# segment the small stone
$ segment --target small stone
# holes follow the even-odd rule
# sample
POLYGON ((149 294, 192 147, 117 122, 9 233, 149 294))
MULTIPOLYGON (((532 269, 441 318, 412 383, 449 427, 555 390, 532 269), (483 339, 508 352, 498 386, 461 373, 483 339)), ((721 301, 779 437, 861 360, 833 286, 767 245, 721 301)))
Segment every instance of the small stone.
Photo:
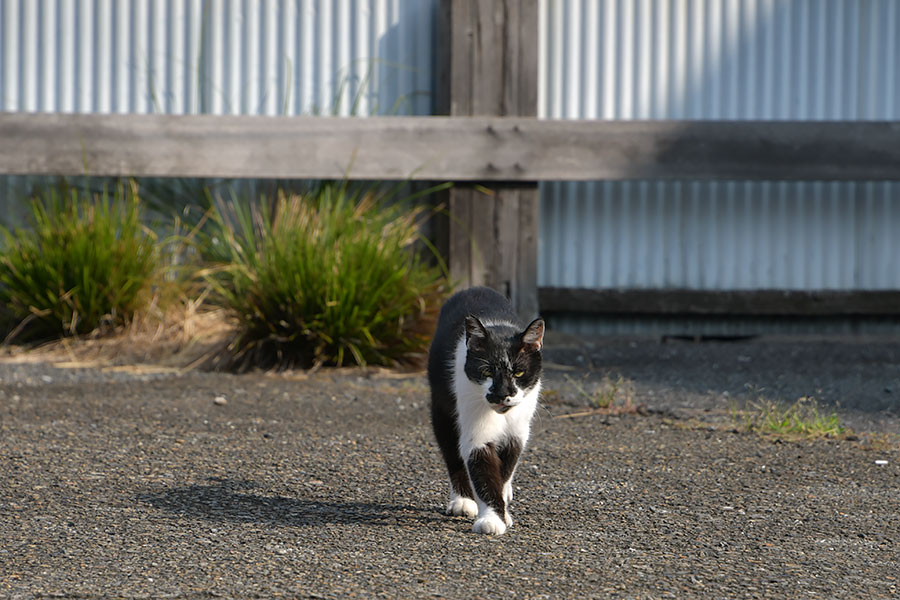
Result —
POLYGON ((223 405, 227 404, 227 399, 223 396, 216 396, 213 401, 215 405, 223 405))

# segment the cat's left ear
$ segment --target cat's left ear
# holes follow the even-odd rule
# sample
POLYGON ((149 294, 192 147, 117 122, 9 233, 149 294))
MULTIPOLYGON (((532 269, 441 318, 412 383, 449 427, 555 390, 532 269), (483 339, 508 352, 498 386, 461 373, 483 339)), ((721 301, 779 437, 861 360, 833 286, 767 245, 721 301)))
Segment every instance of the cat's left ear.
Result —
POLYGON ((471 349, 474 348, 479 347, 484 344, 487 338, 487 332, 484 326, 478 318, 470 315, 465 318, 465 329, 467 348, 471 349))
POLYGON ((523 346, 528 347, 534 351, 538 351, 542 349, 543 343, 543 339, 545 327, 543 319, 537 318, 525 329, 522 335, 522 340, 523 346))

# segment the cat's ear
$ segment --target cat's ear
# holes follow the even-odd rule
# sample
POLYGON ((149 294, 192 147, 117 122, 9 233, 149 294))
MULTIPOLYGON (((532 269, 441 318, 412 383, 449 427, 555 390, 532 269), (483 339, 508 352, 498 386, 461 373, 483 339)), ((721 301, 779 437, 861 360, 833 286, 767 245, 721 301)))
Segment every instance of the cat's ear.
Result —
POLYGON ((525 329, 522 335, 522 339, 523 349, 527 348, 534 351, 538 351, 542 349, 543 343, 543 339, 545 327, 543 319, 537 318, 525 329))
POLYGON ((470 315, 465 318, 465 329, 467 348, 477 347, 483 344, 487 338, 487 332, 484 326, 478 318, 470 315))

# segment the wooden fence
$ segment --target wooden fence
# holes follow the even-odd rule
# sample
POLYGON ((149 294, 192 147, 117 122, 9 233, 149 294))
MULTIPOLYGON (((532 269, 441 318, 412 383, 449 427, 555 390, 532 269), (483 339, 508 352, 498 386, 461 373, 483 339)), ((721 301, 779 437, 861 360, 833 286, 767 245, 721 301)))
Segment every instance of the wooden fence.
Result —
POLYGON ((624 179, 900 180, 900 122, 537 121, 537 2, 509 0, 445 0, 442 5, 437 104, 443 116, 354 118, 0 113, 0 174, 327 179, 456 181, 446 198, 452 217, 437 229, 437 246, 448 255, 451 276, 463 286, 484 284, 506 293, 524 315, 543 309, 619 313, 626 310, 671 314, 738 311, 742 314, 900 314, 900 292, 809 293, 755 293, 624 292, 537 288, 538 181, 624 179))

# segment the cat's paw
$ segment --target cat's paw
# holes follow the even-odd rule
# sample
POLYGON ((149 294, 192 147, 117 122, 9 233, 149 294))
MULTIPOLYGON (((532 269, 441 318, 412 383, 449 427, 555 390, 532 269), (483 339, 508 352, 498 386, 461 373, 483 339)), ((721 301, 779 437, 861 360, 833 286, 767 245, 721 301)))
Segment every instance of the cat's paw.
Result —
POLYGON ((473 499, 460 496, 452 497, 447 509, 448 514, 454 516, 462 516, 470 518, 474 518, 477 514, 478 511, 476 502, 473 499))
POLYGON ((513 520, 509 512, 508 511, 505 513, 504 520, 507 527, 511 527, 513 524, 513 520))
POLYGON ((475 521, 473 527, 473 532, 491 535, 501 535, 505 533, 507 529, 507 524, 502 520, 493 512, 489 512, 475 521))

